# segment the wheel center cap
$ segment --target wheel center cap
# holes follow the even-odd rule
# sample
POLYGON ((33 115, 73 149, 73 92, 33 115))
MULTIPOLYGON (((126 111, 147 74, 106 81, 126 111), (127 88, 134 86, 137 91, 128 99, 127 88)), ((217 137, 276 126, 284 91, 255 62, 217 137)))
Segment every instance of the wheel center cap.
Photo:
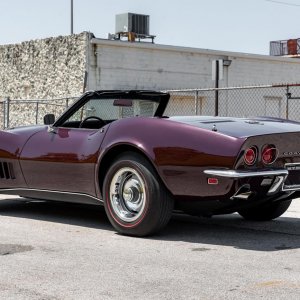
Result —
POLYGON ((127 189, 125 189, 123 193, 123 198, 124 200, 129 202, 133 202, 133 192, 131 188, 127 189))

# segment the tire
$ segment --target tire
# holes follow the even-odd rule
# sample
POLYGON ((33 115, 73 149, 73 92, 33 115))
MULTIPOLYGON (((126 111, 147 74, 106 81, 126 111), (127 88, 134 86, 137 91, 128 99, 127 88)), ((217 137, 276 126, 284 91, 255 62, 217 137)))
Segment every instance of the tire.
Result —
POLYGON ((254 207, 249 209, 243 210, 238 211, 238 212, 243 218, 247 220, 258 221, 269 221, 275 219, 279 217, 286 212, 290 205, 292 201, 293 200, 286 200, 288 201, 279 202, 275 202, 254 207))
POLYGON ((103 185, 104 207, 109 220, 117 232, 125 235, 136 236, 147 236, 155 233, 162 229, 170 220, 174 204, 173 200, 169 193, 161 182, 151 164, 142 156, 133 152, 127 152, 117 158, 110 167, 105 177, 103 185))

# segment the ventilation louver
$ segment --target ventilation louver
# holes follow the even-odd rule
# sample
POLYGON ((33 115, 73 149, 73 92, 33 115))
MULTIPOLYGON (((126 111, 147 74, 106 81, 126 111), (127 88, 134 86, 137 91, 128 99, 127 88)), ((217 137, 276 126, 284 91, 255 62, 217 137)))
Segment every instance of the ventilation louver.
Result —
POLYGON ((0 162, 0 179, 15 179, 15 176, 13 168, 13 164, 11 163, 4 162, 0 162))

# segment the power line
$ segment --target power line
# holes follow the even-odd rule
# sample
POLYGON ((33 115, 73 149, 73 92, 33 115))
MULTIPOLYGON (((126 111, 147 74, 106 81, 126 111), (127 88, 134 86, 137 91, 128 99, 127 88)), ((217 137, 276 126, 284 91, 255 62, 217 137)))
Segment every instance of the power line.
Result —
POLYGON ((270 0, 265 0, 265 1, 274 3, 283 5, 292 6, 300 7, 300 4, 291 3, 287 2, 280 1, 270 0))

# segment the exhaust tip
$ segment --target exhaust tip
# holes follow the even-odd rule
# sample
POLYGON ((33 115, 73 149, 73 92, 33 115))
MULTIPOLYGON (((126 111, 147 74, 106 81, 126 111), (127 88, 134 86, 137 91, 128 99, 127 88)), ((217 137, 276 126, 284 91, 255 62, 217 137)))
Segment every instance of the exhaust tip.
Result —
POLYGON ((250 185, 248 184, 243 184, 238 190, 230 199, 233 200, 237 199, 242 200, 248 200, 250 196, 254 194, 255 193, 250 190, 250 185))

